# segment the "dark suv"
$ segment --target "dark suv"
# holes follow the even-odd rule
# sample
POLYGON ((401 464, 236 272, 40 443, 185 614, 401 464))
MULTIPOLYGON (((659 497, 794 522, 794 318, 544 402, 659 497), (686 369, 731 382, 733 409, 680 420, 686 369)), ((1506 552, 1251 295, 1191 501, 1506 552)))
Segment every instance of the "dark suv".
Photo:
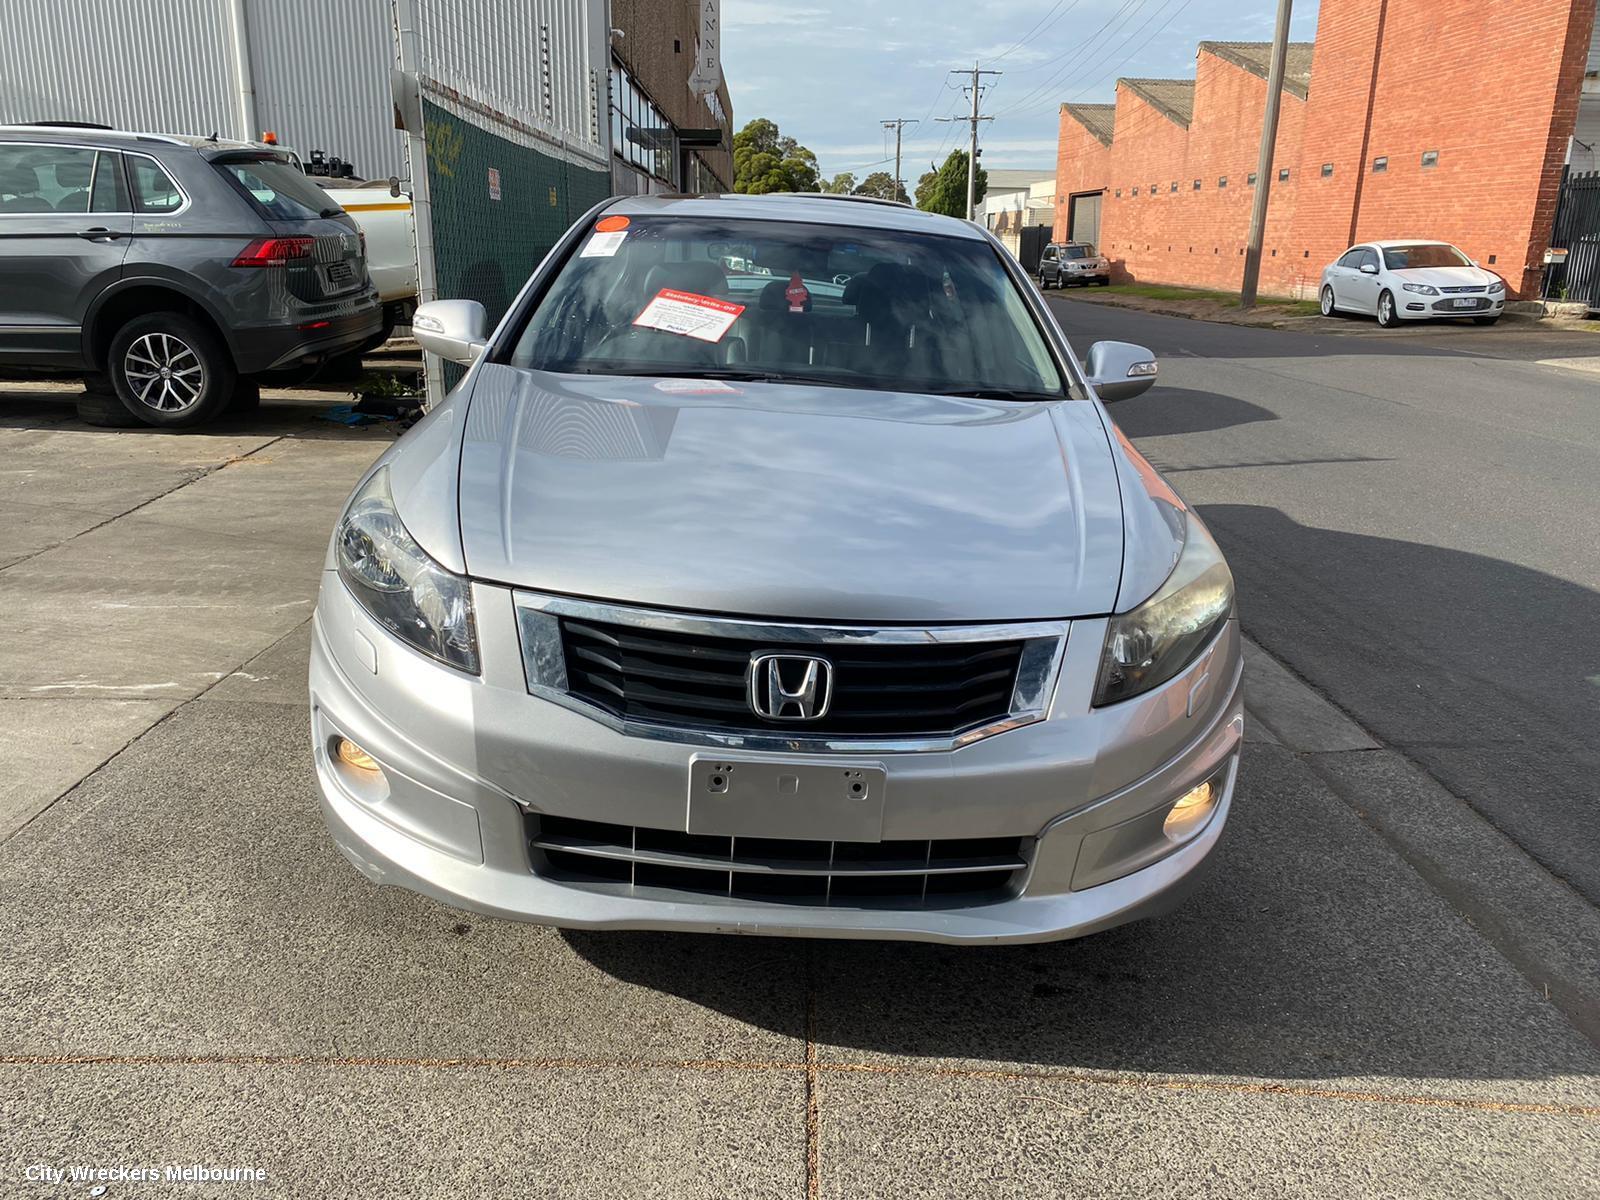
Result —
POLYGON ((109 384, 130 414, 153 426, 189 426, 209 420, 235 399, 245 403, 257 393, 251 376, 364 348, 381 338, 381 305, 368 275, 362 236, 354 222, 280 152, 226 141, 43 125, 0 127, 0 365, 78 370, 109 384))
POLYGON ((1086 285, 1091 282, 1104 286, 1110 283, 1110 261, 1099 255, 1093 245, 1085 242, 1050 243, 1044 249, 1037 272, 1037 278, 1041 289, 1052 287, 1066 287, 1076 283, 1086 285))

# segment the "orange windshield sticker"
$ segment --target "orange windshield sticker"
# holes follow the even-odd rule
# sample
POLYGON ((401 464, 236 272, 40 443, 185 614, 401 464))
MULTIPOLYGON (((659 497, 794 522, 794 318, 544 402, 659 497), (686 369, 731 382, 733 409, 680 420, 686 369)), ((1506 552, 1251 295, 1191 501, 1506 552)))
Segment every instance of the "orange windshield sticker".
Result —
POLYGON ((719 342, 744 309, 743 305, 707 296, 670 289, 661 289, 632 322, 636 326, 682 335, 709 342, 719 342))
POLYGON ((627 216, 617 215, 600 218, 595 225, 594 230, 599 233, 615 232, 628 228, 630 221, 627 216))

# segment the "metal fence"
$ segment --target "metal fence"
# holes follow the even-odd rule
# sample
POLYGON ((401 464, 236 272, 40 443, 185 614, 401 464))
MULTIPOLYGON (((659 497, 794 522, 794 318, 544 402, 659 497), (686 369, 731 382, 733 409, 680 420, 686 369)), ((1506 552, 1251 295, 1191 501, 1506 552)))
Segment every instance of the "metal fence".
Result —
MULTIPOLYGON (((483 304, 492 324, 500 319, 526 278, 572 221, 611 192, 606 95, 610 35, 604 0, 394 0, 402 92, 409 88, 415 108, 404 103, 417 229, 422 301, 438 297, 474 299, 483 304)), ((429 359, 430 403, 460 374, 429 359)))
POLYGON ((1551 250, 1566 250, 1564 262, 1554 262, 1547 273, 1544 292, 1545 298, 1585 302, 1591 310, 1600 310, 1600 171, 1568 175, 1563 181, 1550 243, 1551 250))

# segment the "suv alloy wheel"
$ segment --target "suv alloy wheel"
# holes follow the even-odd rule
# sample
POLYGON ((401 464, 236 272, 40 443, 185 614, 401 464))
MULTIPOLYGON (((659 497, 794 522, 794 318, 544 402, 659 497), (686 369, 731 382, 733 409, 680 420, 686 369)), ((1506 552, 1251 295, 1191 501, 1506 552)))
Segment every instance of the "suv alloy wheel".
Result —
POLYGON ((224 348, 212 333, 191 318, 178 313, 158 312, 132 319, 119 330, 111 343, 108 367, 124 407, 147 425, 178 427, 194 425, 210 419, 225 407, 235 388, 237 374, 224 348))

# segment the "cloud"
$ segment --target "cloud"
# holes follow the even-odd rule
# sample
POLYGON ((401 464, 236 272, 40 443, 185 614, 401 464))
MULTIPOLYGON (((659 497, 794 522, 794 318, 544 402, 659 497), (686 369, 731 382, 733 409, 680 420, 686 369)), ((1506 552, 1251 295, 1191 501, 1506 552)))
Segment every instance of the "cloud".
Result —
POLYGON ((723 12, 724 29, 735 30, 747 27, 796 26, 819 25, 831 15, 827 9, 802 7, 769 0, 735 0, 723 12))

